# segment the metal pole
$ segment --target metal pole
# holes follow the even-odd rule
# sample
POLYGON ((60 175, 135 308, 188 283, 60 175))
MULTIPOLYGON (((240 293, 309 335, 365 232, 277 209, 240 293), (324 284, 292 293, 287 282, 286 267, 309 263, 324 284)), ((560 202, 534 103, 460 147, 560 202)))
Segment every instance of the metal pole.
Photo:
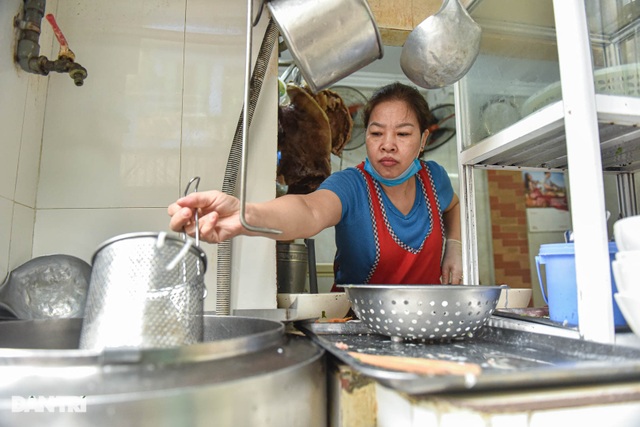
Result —
POLYGON ((563 101, 569 178, 571 183, 571 204, 572 220, 575 239, 575 254, 577 289, 577 300, 580 335, 586 340, 608 343, 614 342, 614 331, 611 282, 601 157, 591 53, 584 0, 553 0, 563 101))

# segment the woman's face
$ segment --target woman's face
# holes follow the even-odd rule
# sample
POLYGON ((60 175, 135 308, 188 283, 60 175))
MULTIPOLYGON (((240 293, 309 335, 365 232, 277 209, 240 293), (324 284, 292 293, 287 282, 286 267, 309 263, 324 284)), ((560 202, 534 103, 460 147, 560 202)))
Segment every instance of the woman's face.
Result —
POLYGON ((366 133, 366 146, 368 159, 376 171, 385 178, 395 178, 405 171, 418 156, 425 144, 429 132, 425 131, 421 136, 418 120, 415 113, 404 101, 396 100, 381 102, 372 111, 366 133))

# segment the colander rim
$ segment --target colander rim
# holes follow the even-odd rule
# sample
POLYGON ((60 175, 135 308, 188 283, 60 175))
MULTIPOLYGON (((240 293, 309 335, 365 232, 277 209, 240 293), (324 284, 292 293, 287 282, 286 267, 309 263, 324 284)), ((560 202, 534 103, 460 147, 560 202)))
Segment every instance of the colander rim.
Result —
MULTIPOLYGON (((98 254, 107 247, 115 243, 125 240, 137 238, 158 238, 161 234, 165 235, 165 241, 170 241, 177 243, 185 244, 185 240, 165 232, 141 231, 143 232, 134 232, 118 235, 110 238, 98 245, 91 258, 91 265, 95 264, 98 254)), ((205 252, 200 246, 196 246, 194 241, 190 236, 185 238, 192 243, 189 249, 190 252, 195 252, 195 254, 202 262, 204 271, 207 271, 207 258, 205 252)))
POLYGON ((455 285, 433 284, 413 284, 409 285, 403 284, 337 284, 337 288, 352 289, 378 289, 401 290, 429 290, 440 291, 463 290, 472 289, 470 288, 481 290, 488 290, 507 289, 508 285, 469 285, 465 284, 455 285))

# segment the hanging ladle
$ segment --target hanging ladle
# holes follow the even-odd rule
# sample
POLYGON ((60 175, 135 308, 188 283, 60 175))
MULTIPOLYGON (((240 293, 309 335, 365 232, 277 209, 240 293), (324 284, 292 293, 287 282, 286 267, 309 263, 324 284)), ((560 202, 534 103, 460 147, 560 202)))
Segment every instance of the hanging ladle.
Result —
POLYGON ((441 8, 436 14, 429 17, 417 26, 409 35, 403 47, 400 60, 402 70, 407 77, 418 86, 428 89, 439 88, 453 84, 462 78, 472 66, 479 52, 481 35, 481 28, 471 17, 458 0, 444 0, 441 8))

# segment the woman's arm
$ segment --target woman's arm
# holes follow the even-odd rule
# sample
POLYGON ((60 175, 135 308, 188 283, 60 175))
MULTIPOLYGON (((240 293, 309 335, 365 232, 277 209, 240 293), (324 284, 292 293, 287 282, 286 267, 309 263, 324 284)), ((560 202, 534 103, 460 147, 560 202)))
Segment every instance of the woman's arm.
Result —
POLYGON ((445 230, 445 237, 448 239, 454 239, 460 241, 461 237, 461 221, 460 206, 458 196, 454 193, 452 200, 448 207, 443 211, 443 218, 445 230))
POLYGON ((442 273, 441 282, 444 284, 460 284, 464 283, 462 271, 462 246, 460 241, 461 237, 460 209, 459 200, 456 194, 454 193, 453 199, 443 213, 443 219, 445 230, 446 243, 445 250, 442 262, 442 273))
POLYGON ((336 194, 328 190, 318 190, 312 193, 304 195, 286 195, 267 202, 259 203, 247 203, 245 211, 245 220, 249 225, 282 230, 283 234, 257 233, 245 229, 240 222, 240 204, 238 199, 218 191, 196 192, 180 199, 168 207, 168 213, 171 217, 170 226, 173 231, 184 231, 191 236, 195 235, 194 210, 198 208, 199 216, 200 239, 212 243, 217 243, 241 235, 262 236, 280 240, 289 240, 313 236, 325 228, 335 225, 340 221, 342 207, 340 200, 336 194))

